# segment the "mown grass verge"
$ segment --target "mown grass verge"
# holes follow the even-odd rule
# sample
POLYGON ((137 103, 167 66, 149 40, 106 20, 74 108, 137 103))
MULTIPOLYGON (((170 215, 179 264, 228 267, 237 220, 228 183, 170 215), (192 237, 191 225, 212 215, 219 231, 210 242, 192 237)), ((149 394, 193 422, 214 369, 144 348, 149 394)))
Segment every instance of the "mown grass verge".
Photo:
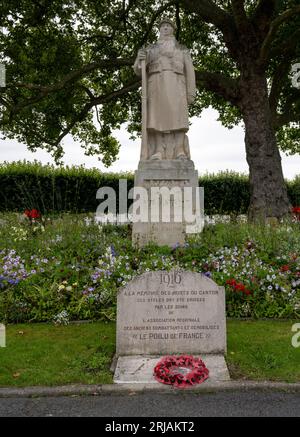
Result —
MULTIPOLYGON (((88 384, 103 384, 112 383, 112 375, 109 369, 111 361, 115 351, 115 322, 95 322, 89 323, 71 324, 67 326, 54 326, 50 324, 24 324, 7 326, 7 348, 0 348, 0 386, 50 386, 81 383, 88 384)), ((300 381, 300 348, 293 347, 291 341, 294 334, 291 330, 294 322, 286 321, 257 320, 253 321, 228 320, 227 324, 228 336, 228 352, 226 358, 232 378, 237 379, 265 380, 295 382, 300 381)))

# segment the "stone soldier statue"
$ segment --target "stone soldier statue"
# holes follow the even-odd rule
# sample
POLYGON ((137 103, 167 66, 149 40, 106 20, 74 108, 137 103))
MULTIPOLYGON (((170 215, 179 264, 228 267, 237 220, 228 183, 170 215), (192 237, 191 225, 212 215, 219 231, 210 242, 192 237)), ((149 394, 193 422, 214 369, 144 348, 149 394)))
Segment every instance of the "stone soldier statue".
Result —
POLYGON ((188 112, 188 105, 193 102, 196 94, 195 74, 189 50, 177 42, 174 35, 176 27, 173 22, 166 18, 159 24, 160 35, 156 44, 150 45, 143 49, 139 50, 134 66, 134 72, 141 77, 141 64, 144 59, 146 63, 147 91, 147 159, 157 160, 166 159, 190 159, 188 140, 186 133, 189 129, 188 112))

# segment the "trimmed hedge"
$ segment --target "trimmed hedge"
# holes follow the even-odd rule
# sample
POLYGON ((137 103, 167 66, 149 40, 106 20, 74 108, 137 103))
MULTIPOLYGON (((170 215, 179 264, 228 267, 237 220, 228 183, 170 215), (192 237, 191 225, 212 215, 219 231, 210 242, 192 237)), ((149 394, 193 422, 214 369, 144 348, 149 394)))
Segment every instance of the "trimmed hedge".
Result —
MULTIPOLYGON (((22 212, 28 208, 38 208, 42 213, 57 212, 95 212, 99 202, 96 198, 96 193, 99 188, 105 186, 113 187, 118 194, 119 178, 127 179, 128 190, 133 187, 134 179, 133 173, 103 173, 96 169, 87 169, 82 166, 62 167, 56 167, 35 162, 18 161, 11 163, 4 163, 0 165, 0 211, 15 211, 22 212)), ((227 171, 216 174, 207 174, 199 177, 199 185, 204 187, 205 203, 205 214, 246 214, 250 200, 248 176, 241 174, 227 171)), ((288 193, 293 205, 300 205, 300 175, 292 181, 287 181, 288 193)))

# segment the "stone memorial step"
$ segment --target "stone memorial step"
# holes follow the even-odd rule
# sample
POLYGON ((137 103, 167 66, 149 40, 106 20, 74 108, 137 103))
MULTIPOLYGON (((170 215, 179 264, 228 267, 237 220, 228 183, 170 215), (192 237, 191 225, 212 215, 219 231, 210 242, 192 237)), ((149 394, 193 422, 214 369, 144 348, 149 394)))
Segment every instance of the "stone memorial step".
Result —
MULTIPOLYGON (((153 371, 156 365, 161 358, 160 356, 121 356, 118 360, 114 376, 114 383, 121 384, 129 383, 133 384, 137 383, 148 384, 159 384, 153 376, 153 371)), ((229 374, 225 360, 222 355, 201 355, 201 357, 209 371, 209 378, 202 384, 221 382, 230 380, 229 374)))
POLYGON ((115 383, 157 383, 153 377, 153 370, 160 357, 168 355, 178 355, 187 354, 202 358, 210 372, 210 381, 224 381, 229 379, 229 375, 224 357, 226 350, 225 290, 203 274, 191 271, 177 270, 169 271, 153 271, 147 272, 135 278, 119 291, 117 299, 117 345, 116 352, 117 362, 114 379, 115 383))

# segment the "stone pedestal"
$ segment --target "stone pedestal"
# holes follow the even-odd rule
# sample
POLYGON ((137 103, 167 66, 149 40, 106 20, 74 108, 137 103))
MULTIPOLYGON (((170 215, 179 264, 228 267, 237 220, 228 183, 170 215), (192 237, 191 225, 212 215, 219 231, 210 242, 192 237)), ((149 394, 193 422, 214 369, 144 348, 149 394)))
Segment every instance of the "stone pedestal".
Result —
POLYGON ((201 226, 202 222, 199 207, 197 209, 197 202, 200 207, 198 183, 198 172, 195 170, 193 161, 189 160, 149 160, 145 161, 140 161, 138 169, 135 174, 135 187, 141 187, 147 189, 148 199, 148 220, 143 222, 134 222, 132 236, 134 245, 141 247, 151 242, 161 245, 174 246, 176 243, 183 244, 188 230, 187 226, 193 227, 193 232, 199 232, 202 228, 201 226), (182 195, 182 201, 180 206, 175 202, 177 210, 175 214, 174 207, 174 195, 168 196, 168 192, 174 192, 180 188, 182 195), (191 213, 197 217, 194 223, 187 223, 184 208, 190 208, 191 213), (163 208, 168 208, 168 202, 170 202, 170 220, 165 222, 162 214, 163 208), (192 197, 190 202, 188 201, 184 187, 191 187, 192 197), (155 195, 160 188, 161 195, 158 203, 155 195), (178 221, 178 211, 181 207, 182 220, 178 221), (152 220, 153 217, 159 217, 158 221, 152 220))
POLYGON ((137 277, 119 291, 117 301, 117 347, 116 354, 119 358, 115 374, 115 382, 144 382, 145 377, 149 383, 154 379, 151 371, 161 355, 170 355, 191 354, 209 357, 211 376, 224 380, 230 379, 224 358, 226 350, 225 290, 203 274, 187 271, 173 270, 169 272, 163 271, 154 271, 145 273, 137 277), (146 374, 139 374, 140 368, 147 369, 146 374))
MULTIPOLYGON (((147 386, 159 385, 160 383, 156 381, 153 375, 153 369, 161 358, 161 356, 123 356, 119 358, 113 381, 118 384, 144 384, 147 386)), ((213 384, 215 383, 229 381, 230 377, 224 357, 221 355, 215 355, 211 354, 205 355, 201 354, 201 358, 209 370, 209 379, 205 381, 205 385, 213 384)))

